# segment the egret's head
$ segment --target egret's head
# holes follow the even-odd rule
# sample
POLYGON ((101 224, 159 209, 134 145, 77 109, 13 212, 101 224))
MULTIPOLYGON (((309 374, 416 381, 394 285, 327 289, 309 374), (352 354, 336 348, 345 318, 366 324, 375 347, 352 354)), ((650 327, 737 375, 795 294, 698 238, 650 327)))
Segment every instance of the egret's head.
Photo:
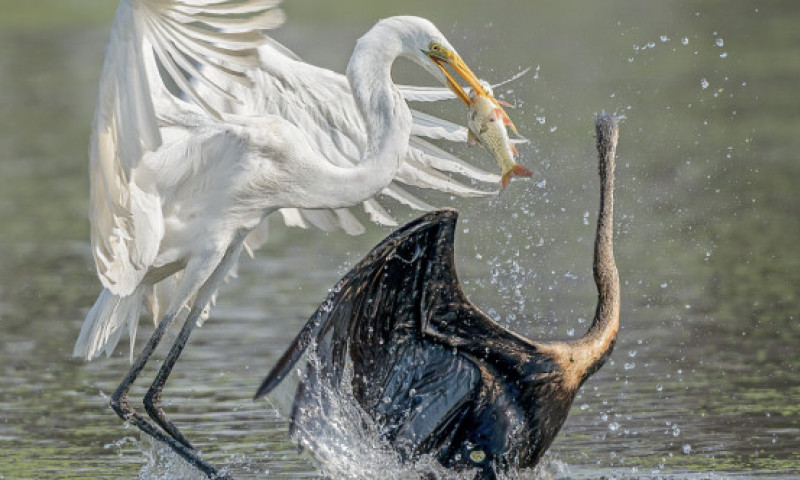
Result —
POLYGON ((469 104, 469 99, 467 94, 455 78, 459 77, 473 89, 483 92, 484 90, 476 76, 461 58, 442 33, 429 21, 420 17, 408 16, 399 16, 382 20, 375 28, 378 38, 383 38, 386 50, 391 50, 389 43, 392 38, 399 40, 399 55, 406 57, 417 63, 454 92, 465 104, 469 104))
POLYGON ((473 92, 479 92, 484 95, 488 95, 478 78, 455 51, 446 41, 436 40, 431 40, 426 48, 420 50, 429 62, 426 66, 435 66, 435 69, 428 68, 428 70, 457 95, 466 105, 470 105, 470 98, 448 69, 448 67, 465 81, 471 88, 473 92))
POLYGON ((468 106, 479 96, 487 96, 502 113, 505 121, 516 133, 516 129, 501 105, 509 105, 495 99, 490 85, 486 81, 479 80, 440 32, 431 23, 426 21, 432 30, 429 34, 430 38, 427 48, 419 49, 426 61, 421 63, 447 86, 468 106), (471 87, 470 95, 466 93, 447 68, 449 67, 471 87), (437 68, 429 68, 433 65, 437 68))
POLYGON ((428 20, 413 16, 397 16, 381 20, 358 41, 348 69, 348 77, 352 73, 370 70, 368 62, 372 59, 385 60, 389 63, 399 56, 406 57, 417 63, 450 89, 466 104, 470 104, 469 96, 458 82, 458 77, 474 91, 494 99, 481 84, 477 77, 466 64, 440 31, 428 20), (359 60, 354 64, 354 59, 359 60))

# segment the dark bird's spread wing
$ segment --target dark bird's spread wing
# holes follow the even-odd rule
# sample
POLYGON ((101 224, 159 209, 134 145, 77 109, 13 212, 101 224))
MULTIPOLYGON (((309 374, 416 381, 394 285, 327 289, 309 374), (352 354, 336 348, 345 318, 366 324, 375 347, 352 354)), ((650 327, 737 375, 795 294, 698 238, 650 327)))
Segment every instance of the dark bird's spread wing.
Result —
MULTIPOLYGON (((342 382, 345 365, 349 362, 353 369, 353 394, 363 408, 378 419, 384 429, 384 436, 398 445, 408 445, 409 450, 430 438, 439 437, 432 434, 457 420, 474 394, 479 380, 478 367, 466 356, 456 355, 449 345, 439 343, 423 332, 432 310, 442 312, 449 305, 468 305, 456 278, 453 260, 453 242, 457 212, 452 210, 438 210, 411 222, 382 241, 337 284, 264 381, 256 396, 265 395, 281 382, 313 342, 316 361, 310 362, 295 399, 292 422, 295 429, 302 423, 301 408, 321 386, 317 383, 322 379, 334 388, 342 382), (424 419, 418 414, 424 410, 424 419)), ((493 323, 475 308, 477 315, 471 321, 493 323)))

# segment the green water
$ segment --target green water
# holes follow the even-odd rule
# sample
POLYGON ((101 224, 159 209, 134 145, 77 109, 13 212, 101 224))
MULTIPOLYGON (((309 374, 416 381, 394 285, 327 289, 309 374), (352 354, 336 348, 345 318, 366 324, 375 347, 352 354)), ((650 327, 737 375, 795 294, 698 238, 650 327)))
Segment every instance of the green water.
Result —
MULTIPOLYGON (((547 460, 567 477, 681 478, 800 477, 800 321, 800 254, 796 246, 800 235, 800 134, 800 28, 800 6, 794 2, 432 2, 410 1, 382 5, 377 2, 286 0, 288 23, 274 35, 309 61, 342 71, 356 38, 379 18, 399 13, 425 16, 436 23, 480 76, 495 82, 531 65, 533 72, 499 92, 518 107, 509 113, 531 144, 521 147, 522 162, 536 173, 533 181, 515 181, 500 197, 487 200, 431 199, 462 210, 457 255, 466 291, 477 304, 517 331, 539 338, 565 338, 581 334, 594 308, 591 256, 598 191, 592 131, 595 112, 608 111, 624 116, 618 158, 616 200, 617 258, 623 289, 622 329, 612 361, 586 384, 547 460)), ((88 242, 87 144, 97 82, 115 1, 56 0, 20 3, 0 1, 0 478, 179 478, 186 474, 121 424, 107 406, 107 397, 127 369, 126 353, 88 364, 69 358, 85 312, 99 292, 88 242)), ((240 278, 224 288, 210 322, 195 334, 165 393, 168 409, 210 461, 229 466, 238 478, 314 476, 313 462, 297 453, 285 435, 285 423, 264 404, 253 404, 249 399, 268 368, 340 275, 390 230, 374 227, 361 237, 284 229, 275 222, 270 242, 255 260, 243 262, 240 278)), ((428 80, 408 64, 396 68, 397 81, 428 80)), ((457 151, 470 161, 492 168, 482 151, 467 148, 457 151)), ((454 105, 428 109, 463 123, 463 112, 454 105)), ((393 210, 406 220, 412 216, 395 204, 393 210)))

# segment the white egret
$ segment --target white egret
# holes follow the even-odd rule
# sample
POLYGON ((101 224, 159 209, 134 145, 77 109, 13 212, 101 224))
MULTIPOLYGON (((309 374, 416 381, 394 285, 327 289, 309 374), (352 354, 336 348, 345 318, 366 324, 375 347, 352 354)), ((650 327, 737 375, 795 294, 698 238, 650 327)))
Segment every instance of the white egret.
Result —
POLYGON ((131 338, 131 353, 142 306, 147 299, 157 327, 110 401, 119 416, 170 447, 209 476, 217 476, 216 470, 201 460, 189 442, 169 420, 160 405, 162 387, 189 336, 243 250, 260 244, 265 217, 280 209, 288 224, 342 229, 357 234, 364 228, 346 208, 362 204, 373 222, 395 224, 374 197, 382 194, 418 210, 431 207, 404 189, 397 182, 467 196, 486 194, 441 172, 458 173, 466 179, 496 183, 499 178, 467 164, 422 140, 420 136, 466 142, 466 129, 409 109, 406 100, 469 99, 445 67, 451 68, 473 88, 483 88, 448 41, 429 21, 415 17, 394 17, 379 22, 357 42, 345 76, 304 63, 262 32, 283 22, 275 0, 122 0, 112 28, 101 78, 90 151, 92 245, 97 271, 104 288, 88 314, 73 353, 88 360, 113 351, 126 327, 131 338), (177 317, 187 320, 143 401, 151 422, 128 404, 127 393, 168 327, 177 317), (408 57, 449 88, 397 87, 391 81, 391 65, 397 57, 408 57))

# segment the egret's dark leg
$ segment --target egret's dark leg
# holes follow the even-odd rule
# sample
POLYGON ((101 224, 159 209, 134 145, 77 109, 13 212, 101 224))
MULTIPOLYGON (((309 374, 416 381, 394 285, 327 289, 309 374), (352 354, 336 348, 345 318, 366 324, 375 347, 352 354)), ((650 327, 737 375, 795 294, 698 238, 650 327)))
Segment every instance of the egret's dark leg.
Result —
POLYGON ((143 402, 148 415, 170 435, 173 442, 178 442, 182 447, 194 450, 194 448, 188 440, 167 416, 161 404, 161 397, 164 386, 174 366, 182 352, 203 310, 239 256, 243 244, 239 241, 227 250, 218 265, 197 293, 193 306, 177 338, 169 352, 144 398, 143 402))
POLYGON ((154 420, 170 435, 176 440, 190 449, 195 449, 188 440, 167 416, 161 404, 161 397, 164 386, 178 358, 182 352, 203 310, 195 308, 189 315, 180 332, 175 342, 170 350, 146 395, 143 402, 148 415, 154 420))
POLYGON ((205 462, 191 449, 180 443, 160 430, 145 417, 135 411, 130 405, 127 397, 129 389, 140 373, 160 341, 168 326, 172 323, 175 315, 168 315, 163 318, 137 358, 128 373, 124 378, 112 396, 110 404, 113 410, 125 421, 133 425, 146 434, 168 445, 177 453, 188 462, 211 478, 219 478, 216 471, 212 466, 205 462))

